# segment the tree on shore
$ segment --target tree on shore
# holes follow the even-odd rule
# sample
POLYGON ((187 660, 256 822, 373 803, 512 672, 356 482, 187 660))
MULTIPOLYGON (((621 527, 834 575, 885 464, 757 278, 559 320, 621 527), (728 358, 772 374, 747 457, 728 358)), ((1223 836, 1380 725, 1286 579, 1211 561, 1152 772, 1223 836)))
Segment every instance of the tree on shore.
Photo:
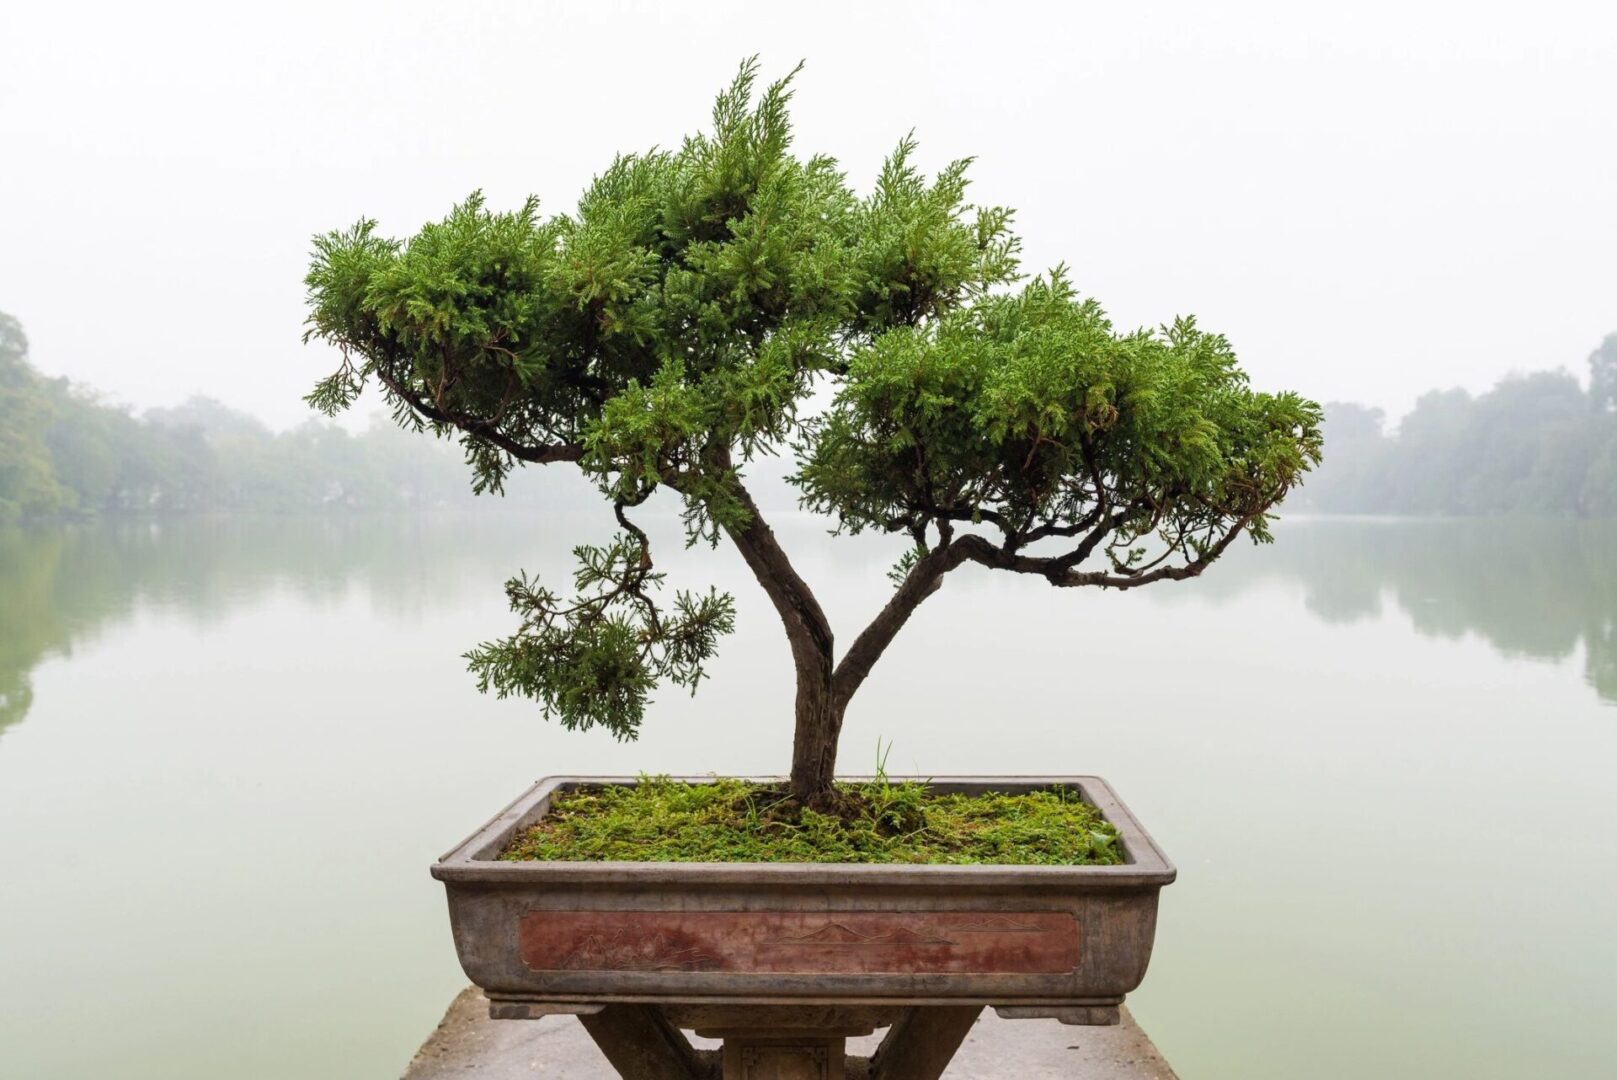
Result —
POLYGON ((1570 517, 1617 517, 1617 334, 1611 334, 1589 357, 1588 390, 1566 369, 1509 375, 1478 396, 1459 388, 1423 394, 1393 432, 1387 430, 1382 410, 1337 401, 1326 404, 1324 429, 1331 448, 1330 461, 1310 478, 1302 499, 1303 508, 1335 513, 1477 516, 1524 514, 1570 517))
POLYGON ((1599 347, 1589 356, 1590 379, 1589 394, 1591 403, 1598 412, 1606 413, 1617 412, 1617 332, 1606 336, 1599 347))
POLYGON ((61 504, 62 494, 54 476, 47 436, 53 415, 39 378, 28 362, 28 341, 19 321, 0 311, 0 522, 53 513, 61 504))
POLYGON ((521 576, 507 584, 519 630, 469 654, 483 689, 533 697, 565 724, 635 735, 650 691, 662 679, 693 688, 734 617, 731 599, 710 590, 659 601, 660 572, 634 510, 662 488, 681 499, 689 542, 732 543, 769 597, 784 627, 797 675, 792 794, 811 804, 831 800, 838 739, 848 704, 896 633, 954 571, 969 564, 1038 577, 1057 587, 1131 588, 1199 575, 1243 533, 1267 541, 1271 510, 1321 455, 1319 408, 1294 394, 1253 392, 1227 341, 1183 318, 1157 331, 1117 332, 1096 302, 1078 295, 1063 268, 1024 281, 1009 209, 968 203, 966 159, 926 180, 913 164, 914 142, 901 140, 866 197, 855 194, 832 158, 791 152, 790 76, 756 93, 751 62, 716 102, 710 131, 687 138, 678 150, 621 156, 593 181, 573 213, 542 218, 533 200, 513 212, 492 212, 477 194, 403 243, 380 236, 372 220, 318 238, 308 279, 311 336, 339 347, 341 364, 309 397, 330 414, 349 406, 368 382, 378 384, 402 426, 460 438, 478 490, 498 490, 516 465, 574 463, 596 484, 619 524, 612 543, 581 547, 573 597, 521 576), (879 614, 839 652, 829 619, 748 492, 746 470, 760 456, 791 452, 802 503, 850 534, 872 529, 906 538, 893 592, 879 614))
POLYGON ((147 409, 140 417, 63 378, 45 378, 30 364, 27 339, 18 320, 0 311, 0 524, 89 518, 109 514, 177 514, 201 512, 275 512, 434 506, 467 499, 458 460, 450 448, 421 443, 396 430, 385 418, 357 436, 316 418, 288 432, 273 432, 256 419, 208 398, 194 397, 176 407, 147 409))

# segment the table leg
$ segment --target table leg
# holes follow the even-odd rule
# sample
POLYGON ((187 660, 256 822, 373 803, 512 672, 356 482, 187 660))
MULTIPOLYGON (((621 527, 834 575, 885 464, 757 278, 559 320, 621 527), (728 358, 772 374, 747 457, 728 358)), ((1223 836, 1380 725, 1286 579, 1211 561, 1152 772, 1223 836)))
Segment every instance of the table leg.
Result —
POLYGON ((580 1021, 610 1063, 624 1080, 710 1080, 716 1075, 712 1061, 692 1047, 683 1034, 668 1021, 656 1005, 615 1004, 607 1006, 597 1013, 578 1016, 580 1021))
POLYGON ((871 1059, 870 1080, 938 1080, 966 1037, 981 1011, 982 1006, 921 1006, 912 1008, 891 1027, 871 1059))

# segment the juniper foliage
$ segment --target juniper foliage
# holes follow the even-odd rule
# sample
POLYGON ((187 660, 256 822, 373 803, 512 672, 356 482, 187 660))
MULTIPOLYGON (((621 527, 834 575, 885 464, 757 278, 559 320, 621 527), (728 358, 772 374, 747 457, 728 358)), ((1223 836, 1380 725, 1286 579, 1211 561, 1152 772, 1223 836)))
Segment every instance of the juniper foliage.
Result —
POLYGON ((341 364, 309 397, 328 414, 349 406, 367 383, 378 384, 402 425, 460 439, 478 491, 498 491, 514 466, 572 461, 596 483, 623 530, 608 547, 581 549, 580 596, 571 603, 521 577, 507 587, 520 629, 470 654, 485 689, 529 695, 565 722, 634 735, 651 690, 663 677, 693 688, 733 616, 728 597, 682 595, 667 613, 658 608, 649 542, 627 513, 661 488, 681 498, 690 542, 734 542, 781 615, 798 674, 792 786, 804 798, 829 792, 842 713, 872 664, 918 604, 965 562, 1041 576, 1054 585, 1126 588, 1199 574, 1242 532, 1266 541, 1272 508, 1321 456, 1319 408, 1294 394, 1253 392, 1227 341, 1182 318, 1159 330, 1116 331, 1095 300, 1079 296, 1064 269, 1024 279, 1010 209, 971 203, 965 158, 927 178, 915 167, 913 138, 900 140, 868 194, 856 194, 832 157, 795 154, 788 110, 794 73, 761 89, 751 60, 716 101, 709 128, 673 149, 620 156, 592 182, 572 212, 543 217, 533 199, 514 211, 492 211, 478 193, 404 242, 381 236, 372 220, 317 238, 308 280, 309 336, 338 346, 341 364), (908 538, 889 604, 839 657, 829 623, 745 489, 749 462, 792 452, 803 502, 851 533, 873 528, 908 538))

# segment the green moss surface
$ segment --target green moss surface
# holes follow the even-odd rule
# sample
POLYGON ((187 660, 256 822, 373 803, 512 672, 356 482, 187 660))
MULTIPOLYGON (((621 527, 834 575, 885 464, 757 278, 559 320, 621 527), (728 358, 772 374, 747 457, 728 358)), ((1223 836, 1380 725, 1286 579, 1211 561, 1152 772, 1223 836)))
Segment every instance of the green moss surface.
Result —
POLYGON ((661 777, 644 777, 639 784, 560 793, 553 798, 549 814, 517 836, 499 858, 506 860, 591 861, 751 862, 1105 865, 1124 861, 1115 829, 1073 791, 1060 789, 1021 794, 934 794, 922 782, 876 782, 839 784, 836 812, 819 812, 786 799, 780 790, 731 778, 693 785, 661 777))

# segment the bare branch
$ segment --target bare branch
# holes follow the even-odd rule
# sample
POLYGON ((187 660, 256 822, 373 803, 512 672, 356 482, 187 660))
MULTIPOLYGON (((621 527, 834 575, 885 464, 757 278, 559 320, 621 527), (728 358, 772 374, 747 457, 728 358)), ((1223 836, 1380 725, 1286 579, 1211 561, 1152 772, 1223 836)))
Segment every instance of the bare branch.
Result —
POLYGON ((1055 557, 1034 557, 1021 555, 1001 547, 996 547, 981 537, 973 535, 961 537, 954 546, 964 549, 964 557, 989 567, 1045 577, 1055 587, 1098 586, 1104 588, 1128 589, 1164 580, 1184 580, 1198 576, 1222 554, 1251 521, 1254 514, 1237 520, 1220 539, 1183 564, 1160 567, 1147 573, 1125 574, 1103 571, 1078 571, 1074 569, 1073 553, 1055 557))
MULTIPOLYGON (((833 691, 838 707, 844 707, 868 675, 874 664, 921 603, 941 587, 945 574, 968 560, 969 550, 954 542, 952 532, 944 534, 939 546, 917 560, 884 607, 854 642, 837 666, 833 678, 833 691)), ((947 521, 940 519, 940 534, 947 521)))
MULTIPOLYGON (((800 664, 807 661, 829 665, 833 644, 833 635, 829 622, 809 586, 799 575, 748 491, 732 473, 733 491, 746 514, 745 525, 725 526, 725 530, 772 601, 786 628, 794 654, 800 664)), ((731 468, 729 452, 726 448, 718 454, 721 468, 731 468)))
POLYGON ((378 367, 376 374, 380 382, 422 416, 432 421, 459 429, 487 442, 515 458, 530 463, 543 464, 582 460, 584 447, 575 443, 560 443, 535 446, 521 443, 502 432, 493 424, 464 413, 455 412, 429 403, 378 367))

